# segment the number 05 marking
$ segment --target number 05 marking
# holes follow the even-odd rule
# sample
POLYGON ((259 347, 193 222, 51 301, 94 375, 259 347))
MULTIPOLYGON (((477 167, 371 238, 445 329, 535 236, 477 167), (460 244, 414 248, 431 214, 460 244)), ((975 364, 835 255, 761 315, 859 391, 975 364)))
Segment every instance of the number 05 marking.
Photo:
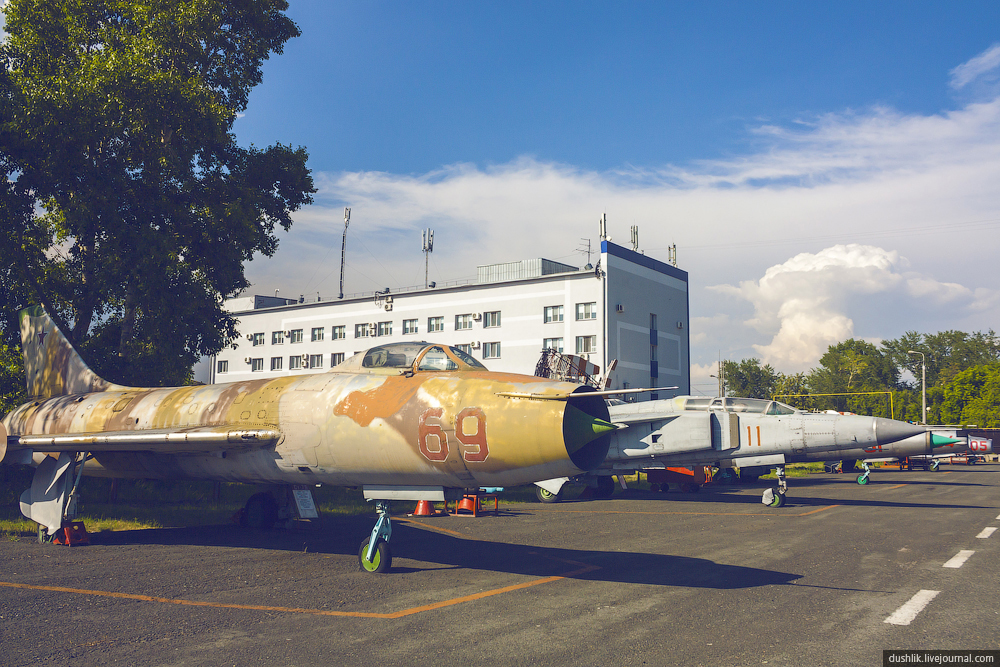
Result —
MULTIPOLYGON (((461 410, 455 418, 455 436, 464 447, 461 451, 463 459, 468 462, 485 462, 489 455, 485 412, 480 407, 469 407, 461 410), (471 428, 468 422, 475 419, 475 426, 471 428)), ((422 455, 430 461, 441 462, 447 459, 450 451, 447 431, 443 429, 440 419, 443 414, 443 408, 428 408, 418 418, 418 446, 422 455), (429 422, 432 418, 437 423, 429 422)))

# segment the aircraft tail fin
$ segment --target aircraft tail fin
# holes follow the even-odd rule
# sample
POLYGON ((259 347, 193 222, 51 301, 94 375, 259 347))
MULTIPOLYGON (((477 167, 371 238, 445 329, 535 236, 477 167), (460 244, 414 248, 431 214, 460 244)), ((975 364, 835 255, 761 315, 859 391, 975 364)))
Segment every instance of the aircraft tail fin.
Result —
POLYGON ((90 369, 52 319, 41 306, 33 306, 20 311, 20 328, 28 395, 33 399, 106 390, 114 385, 100 377, 90 369))

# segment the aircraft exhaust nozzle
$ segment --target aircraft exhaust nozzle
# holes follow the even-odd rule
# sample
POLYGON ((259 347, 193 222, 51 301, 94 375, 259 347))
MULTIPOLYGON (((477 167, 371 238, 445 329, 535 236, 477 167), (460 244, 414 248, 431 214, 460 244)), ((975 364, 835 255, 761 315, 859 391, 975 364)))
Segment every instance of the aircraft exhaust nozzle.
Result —
POLYGON ((602 463, 610 447, 610 434, 619 427, 610 422, 606 406, 602 399, 596 397, 593 401, 585 399, 568 402, 563 415, 563 437, 566 449, 573 464, 582 470, 592 470, 602 463), (577 408, 574 403, 582 406, 577 408), (592 414, 598 411, 598 415, 592 414))
POLYGON ((923 434, 926 430, 924 427, 896 420, 876 417, 873 420, 873 427, 875 434, 877 445, 883 445, 890 444, 904 439, 923 434))

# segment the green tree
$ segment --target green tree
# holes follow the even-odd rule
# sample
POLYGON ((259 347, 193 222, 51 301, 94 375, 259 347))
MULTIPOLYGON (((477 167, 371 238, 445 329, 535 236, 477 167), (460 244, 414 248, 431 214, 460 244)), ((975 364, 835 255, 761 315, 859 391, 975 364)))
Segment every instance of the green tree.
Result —
MULTIPOLYGON (((889 391, 897 386, 899 372, 891 360, 872 344, 859 339, 849 339, 838 344, 830 346, 820 360, 820 366, 811 370, 806 380, 812 394, 839 394, 889 391)), ((892 413, 888 396, 870 395, 837 396, 821 401, 820 405, 840 411, 847 411, 888 417, 892 413)))
POLYGON ((982 428, 1000 427, 1000 362, 974 366, 957 374, 952 381, 943 387, 944 396, 940 408, 941 423, 958 424, 974 424, 982 428))
POLYGON ((775 392, 780 376, 770 365, 762 364, 758 358, 749 358, 736 362, 727 360, 722 363, 727 395, 751 398, 771 399, 775 392))
POLYGON ((922 352, 926 361, 926 372, 928 387, 945 385, 958 374, 971 367, 1000 360, 1000 340, 994 331, 969 333, 953 330, 932 334, 920 334, 910 330, 898 339, 883 341, 882 348, 885 353, 900 370, 908 370, 915 379, 914 387, 920 389, 923 358, 918 354, 909 354, 909 351, 922 352))
POLYGON ((286 0, 10 0, 3 8, 8 36, 0 48, 0 161, 9 183, 1 201, 0 263, 13 269, 0 277, 4 286, 44 306, 96 370, 115 381, 144 386, 184 382, 198 357, 215 353, 235 338, 236 322, 222 307, 223 300, 248 286, 243 265, 257 254, 271 256, 277 247, 275 227, 290 228, 292 212, 311 201, 313 186, 305 150, 276 144, 265 149, 239 147, 233 132, 234 120, 246 108, 250 90, 261 81, 261 63, 299 31, 286 15, 286 0))

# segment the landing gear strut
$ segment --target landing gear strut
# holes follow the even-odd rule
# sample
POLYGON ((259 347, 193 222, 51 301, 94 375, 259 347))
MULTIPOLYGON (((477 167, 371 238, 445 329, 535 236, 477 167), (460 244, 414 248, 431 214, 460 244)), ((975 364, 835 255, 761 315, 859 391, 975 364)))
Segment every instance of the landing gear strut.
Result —
POLYGON ((358 554, 359 565, 362 570, 373 573, 385 573, 390 569, 392 558, 389 542, 392 530, 389 512, 389 502, 385 500, 376 500, 376 510, 379 516, 370 536, 361 544, 358 554))
POLYGON ((864 469, 864 472, 858 476, 857 481, 858 485, 865 485, 869 483, 870 470, 869 465, 863 460, 860 462, 864 469))
POLYGON ((766 489, 763 493, 761 500, 762 504, 775 508, 784 506, 786 501, 787 484, 785 476, 785 467, 782 465, 776 467, 776 474, 779 486, 766 489))

